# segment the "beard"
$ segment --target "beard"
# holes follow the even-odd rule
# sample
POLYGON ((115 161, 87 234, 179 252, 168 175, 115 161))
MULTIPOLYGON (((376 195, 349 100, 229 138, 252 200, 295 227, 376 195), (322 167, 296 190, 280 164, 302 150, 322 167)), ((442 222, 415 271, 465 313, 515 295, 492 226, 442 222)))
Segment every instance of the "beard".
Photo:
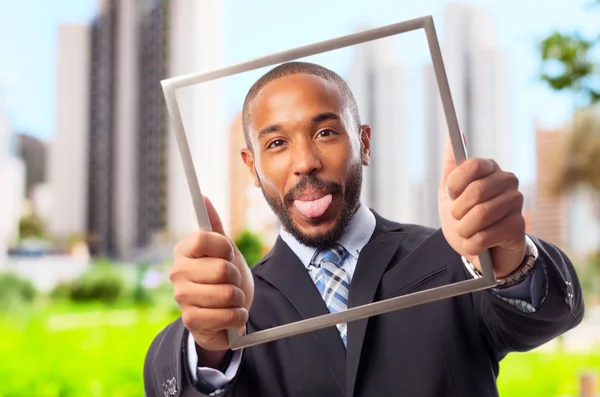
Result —
POLYGON ((321 179, 315 176, 306 176, 301 179, 298 184, 289 190, 281 201, 276 195, 267 193, 259 180, 261 190, 268 204, 280 221, 285 230, 293 236, 297 241, 306 246, 316 248, 328 248, 338 242, 347 229, 360 203, 360 199, 362 180, 362 164, 358 162, 351 167, 344 189, 339 183, 321 179), (343 194, 342 207, 340 213, 333 226, 327 231, 309 234, 301 231, 294 222, 291 215, 294 199, 305 190, 309 188, 337 195, 343 194))

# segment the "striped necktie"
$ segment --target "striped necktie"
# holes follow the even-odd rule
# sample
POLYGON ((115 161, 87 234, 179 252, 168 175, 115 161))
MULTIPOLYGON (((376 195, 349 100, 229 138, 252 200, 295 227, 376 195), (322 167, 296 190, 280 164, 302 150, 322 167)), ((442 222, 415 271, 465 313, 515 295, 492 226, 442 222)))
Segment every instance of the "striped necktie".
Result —
MULTIPOLYGON (((346 309, 350 282, 348 275, 341 266, 348 253, 341 245, 336 245, 331 248, 318 250, 314 255, 311 261, 311 266, 317 267, 318 271, 315 283, 323 299, 331 313, 339 312, 346 309)), ((336 325, 339 331, 344 344, 347 345, 347 324, 344 323, 336 325)))

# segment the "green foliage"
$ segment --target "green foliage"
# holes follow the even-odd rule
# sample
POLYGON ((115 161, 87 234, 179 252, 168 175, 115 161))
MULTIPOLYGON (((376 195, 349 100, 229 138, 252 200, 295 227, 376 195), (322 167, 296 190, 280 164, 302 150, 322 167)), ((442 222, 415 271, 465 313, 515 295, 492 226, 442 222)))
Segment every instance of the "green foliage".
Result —
POLYGON ((554 32, 541 42, 540 49, 542 61, 542 71, 540 77, 552 89, 558 91, 569 91, 577 95, 583 101, 583 107, 600 100, 600 87, 593 87, 593 79, 598 70, 597 61, 592 58, 591 51, 596 43, 591 40, 584 38, 578 33, 569 33, 554 32))
MULTIPOLYGON (((578 31, 566 32, 555 31, 541 41, 538 48, 541 62, 540 78, 553 91, 571 93, 573 97, 576 110, 570 128, 570 133, 566 143, 561 149, 562 153, 557 153, 554 174, 549 182, 551 192, 558 195, 569 193, 577 184, 589 187, 600 196, 600 60, 597 55, 600 51, 600 28, 596 37, 586 37, 578 31)), ((589 5, 596 8, 590 12, 597 12, 600 20, 600 0, 595 0, 589 5)))
POLYGON ((7 311, 16 307, 19 307, 24 304, 28 304, 32 302, 37 294, 35 287, 30 281, 12 273, 0 273, 0 311, 7 311))
POLYGON ((19 225, 19 233, 21 239, 34 238, 38 238, 42 239, 46 237, 46 231, 45 226, 41 219, 34 215, 29 215, 21 218, 19 225))
POLYGON ((163 312, 138 310, 131 312, 105 310, 101 313, 87 312, 55 313, 51 312, 21 316, 0 317, 0 339, 10 343, 0 343, 0 380, 0 397, 129 397, 144 396, 142 374, 144 357, 151 342, 161 329, 174 319, 163 312), (65 314, 71 319, 91 317, 105 320, 97 323, 87 321, 72 325, 59 319, 65 314), (115 321, 110 318, 120 318, 120 323, 115 321))
POLYGON ((107 262, 99 262, 92 265, 89 270, 85 273, 77 280, 70 285, 70 292, 69 297, 74 301, 82 302, 89 301, 96 301, 108 304, 113 304, 123 295, 126 285, 123 276, 115 266, 107 262))
POLYGON ((236 245, 244 257, 249 267, 251 267, 257 263, 262 259, 264 251, 264 247, 261 239, 259 235, 250 231, 246 229, 240 233, 234 241, 236 245))
MULTIPOLYGON (((538 48, 541 61, 541 67, 540 78, 553 90, 573 93, 580 102, 580 107, 585 107, 600 101, 600 87, 598 79, 600 59, 594 58, 594 51, 600 47, 600 30, 597 37, 584 37, 579 31, 566 32, 554 31, 541 41, 538 48)), ((590 6, 597 8, 593 11, 600 11, 600 0, 596 0, 590 6)))

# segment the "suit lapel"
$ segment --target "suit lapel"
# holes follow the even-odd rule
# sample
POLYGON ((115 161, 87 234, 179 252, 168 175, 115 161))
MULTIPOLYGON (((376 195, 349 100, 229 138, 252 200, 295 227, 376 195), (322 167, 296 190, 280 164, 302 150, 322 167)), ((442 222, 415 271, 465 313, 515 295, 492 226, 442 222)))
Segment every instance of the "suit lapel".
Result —
MULTIPOLYGON (((262 278, 280 291, 295 308, 303 319, 307 319, 322 315, 329 314, 327 307, 303 264, 285 242, 279 236, 270 254, 270 265, 263 267, 255 275, 262 278)), ((313 337, 328 365, 343 396, 346 386, 345 367, 346 351, 336 327, 329 327, 312 333, 313 337)))
MULTIPOLYGON (((353 307, 360 306, 368 303, 372 303, 381 280, 384 273, 394 255, 398 250, 402 241, 407 234, 401 231, 401 225, 387 221, 375 214, 377 222, 375 230, 369 243, 364 247, 359 256, 357 265, 352 279, 349 293, 348 306, 353 307)), ((353 396, 360 359, 369 318, 355 321, 348 324, 348 341, 346 366, 347 396, 353 396)))

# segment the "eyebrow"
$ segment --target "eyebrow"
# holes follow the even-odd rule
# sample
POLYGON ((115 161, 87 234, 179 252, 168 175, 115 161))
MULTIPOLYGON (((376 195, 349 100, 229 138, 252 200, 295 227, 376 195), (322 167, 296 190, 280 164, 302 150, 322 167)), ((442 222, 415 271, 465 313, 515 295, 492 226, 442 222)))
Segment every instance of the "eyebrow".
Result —
MULTIPOLYGON (((317 124, 329 120, 341 120, 339 115, 333 112, 326 112, 315 115, 311 120, 311 124, 317 124)), ((260 130, 258 137, 259 140, 264 136, 280 131, 282 128, 282 124, 274 124, 264 128, 260 130)))

